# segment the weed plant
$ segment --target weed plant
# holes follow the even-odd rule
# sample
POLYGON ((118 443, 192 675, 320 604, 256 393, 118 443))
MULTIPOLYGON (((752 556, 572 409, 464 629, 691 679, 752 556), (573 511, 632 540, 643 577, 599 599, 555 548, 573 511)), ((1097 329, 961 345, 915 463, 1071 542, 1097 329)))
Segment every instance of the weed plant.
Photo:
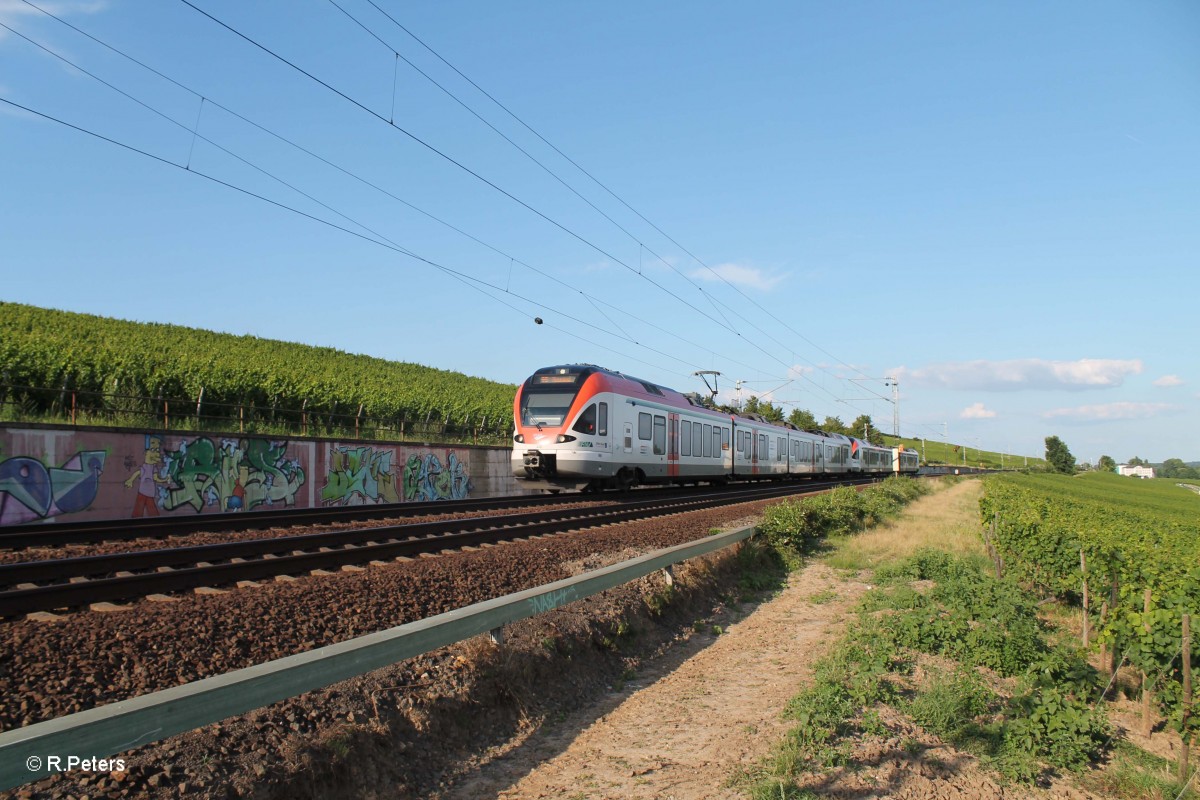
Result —
POLYGON ((797 564, 803 555, 812 552, 823 538, 854 533, 896 514, 903 506, 931 490, 926 483, 905 478, 893 477, 860 492, 849 487, 840 487, 825 494, 782 502, 768 508, 759 527, 772 545, 791 566, 797 564))
POLYGON ((975 561, 928 549, 877 573, 878 588, 867 593, 844 639, 816 664, 813 684, 790 701, 784 715, 796 723, 750 791, 754 797, 767 797, 771 791, 799 790, 796 778, 804 773, 851 763, 850 736, 857 734, 879 735, 882 724, 876 708, 887 703, 906 713, 926 730, 978 756, 1008 778, 1031 783, 1049 769, 1078 770, 1100 757, 1111 731, 1103 713, 1088 703, 1099 695, 1097 675, 1078 651, 1048 643, 1033 597, 1014 584, 989 577, 975 561), (934 677, 905 697, 899 689, 920 653, 957 660, 955 671, 934 677), (988 688, 982 677, 984 668, 1015 680, 1015 694, 1006 700, 988 688))

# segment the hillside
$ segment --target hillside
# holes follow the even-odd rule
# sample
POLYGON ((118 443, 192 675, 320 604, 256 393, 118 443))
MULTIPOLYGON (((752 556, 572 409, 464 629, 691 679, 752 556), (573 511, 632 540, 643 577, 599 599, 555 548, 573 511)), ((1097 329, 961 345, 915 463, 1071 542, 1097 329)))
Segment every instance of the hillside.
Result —
POLYGON ((325 348, 157 323, 142 323, 0 302, 0 419, 61 419, 73 411, 80 421, 101 424, 145 424, 164 415, 194 419, 193 427, 238 428, 249 431, 303 428, 305 432, 392 430, 411 434, 468 432, 496 437, 508 435, 514 386, 411 363, 397 362, 325 348))
POLYGON ((896 437, 884 434, 882 438, 887 446, 902 445, 906 448, 916 450, 922 454, 922 463, 955 465, 996 469, 1044 469, 1048 466, 1044 459, 980 450, 974 447, 950 444, 929 439, 896 437))

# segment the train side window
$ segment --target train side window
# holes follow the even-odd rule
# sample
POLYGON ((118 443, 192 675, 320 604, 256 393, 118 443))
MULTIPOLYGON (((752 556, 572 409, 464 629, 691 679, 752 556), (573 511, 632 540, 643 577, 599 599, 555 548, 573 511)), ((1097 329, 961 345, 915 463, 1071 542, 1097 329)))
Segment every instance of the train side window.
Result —
POLYGON ((597 436, 607 436, 608 430, 608 402, 600 402, 597 427, 597 436))
POLYGON ((705 424, 701 432, 701 447, 702 449, 700 454, 704 457, 711 457, 711 425, 705 424))
POLYGON ((692 422, 685 420, 682 423, 681 448, 681 455, 686 456, 691 455, 691 428, 692 422))
POLYGON ((662 455, 666 453, 666 420, 664 416, 655 415, 653 419, 653 453, 656 455, 662 455))
POLYGON ((650 413, 639 413, 638 418, 638 439, 647 441, 652 438, 652 418, 650 413))
POLYGON ((573 431, 590 435, 596 433, 596 426, 597 408, 595 403, 589 405, 580 415, 576 422, 572 427, 573 431))
POLYGON ((721 456, 721 433, 719 427, 714 426, 712 429, 712 456, 718 458, 721 456))
POLYGON ((730 443, 730 429, 722 427, 721 430, 721 436, 722 450, 728 450, 730 443))

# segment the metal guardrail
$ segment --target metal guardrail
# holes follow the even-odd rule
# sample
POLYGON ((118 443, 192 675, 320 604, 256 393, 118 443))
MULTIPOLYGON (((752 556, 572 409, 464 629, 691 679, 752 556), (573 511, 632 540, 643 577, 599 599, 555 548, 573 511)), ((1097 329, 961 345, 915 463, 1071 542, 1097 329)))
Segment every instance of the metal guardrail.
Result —
POLYGON ((47 756, 59 756, 64 765, 69 757, 104 758, 288 699, 422 654, 615 587, 680 562, 724 548, 753 536, 757 529, 750 526, 668 548, 580 575, 311 651, 28 726, 0 733, 0 792, 50 775, 47 756))

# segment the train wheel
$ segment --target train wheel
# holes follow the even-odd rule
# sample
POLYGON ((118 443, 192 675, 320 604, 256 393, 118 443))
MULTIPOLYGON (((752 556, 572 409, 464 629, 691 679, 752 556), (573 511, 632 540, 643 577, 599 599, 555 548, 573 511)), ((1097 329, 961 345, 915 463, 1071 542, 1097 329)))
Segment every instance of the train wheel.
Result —
POLYGON ((623 468, 617 473, 617 481, 620 491, 626 492, 629 491, 637 485, 637 477, 636 472, 623 468))

